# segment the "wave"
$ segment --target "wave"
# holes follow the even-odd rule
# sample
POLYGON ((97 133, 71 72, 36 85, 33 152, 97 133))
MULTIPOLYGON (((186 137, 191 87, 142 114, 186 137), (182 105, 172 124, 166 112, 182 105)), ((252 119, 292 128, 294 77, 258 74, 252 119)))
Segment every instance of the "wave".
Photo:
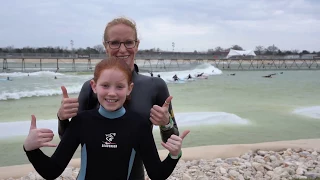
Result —
POLYGON ((310 106, 312 107, 308 107, 298 108, 293 111, 293 113, 309 117, 313 118, 320 119, 320 106, 310 106))
MULTIPOLYGON (((15 99, 15 100, 23 98, 32 97, 51 96, 58 95, 62 95, 60 87, 62 83, 59 79, 62 79, 60 76, 63 76, 63 82, 67 89, 70 94, 79 93, 84 82, 92 78, 92 75, 81 75, 67 74, 57 73, 49 71, 40 71, 38 72, 27 73, 23 72, 5 73, 0 73, 0 77, 4 76, 5 78, 9 76, 12 79, 16 80, 4 87, 0 87, 0 101, 7 100, 15 99), (53 82, 54 81, 48 81, 47 77, 51 78, 55 76, 58 76, 58 80, 53 82), (20 84, 17 84, 18 80, 20 84), (28 74, 31 78, 29 79, 28 74)), ((203 73, 207 76, 216 75, 222 74, 222 71, 207 63, 196 66, 193 70, 183 71, 159 72, 162 78, 168 83, 177 83, 172 81, 172 75, 177 74, 182 80, 178 82, 182 83, 191 82, 188 80, 183 80, 186 77, 190 74, 194 77, 196 74, 203 73)), ((149 76, 151 76, 147 73, 141 73, 149 76)), ((153 75, 156 76, 156 74, 153 75)))
MULTIPOLYGON (((4 122, 0 123, 0 139, 2 138, 6 138, 16 136, 24 136, 28 135, 31 121, 19 121, 15 122, 4 122)), ((56 119, 53 119, 49 120, 37 120, 37 128, 47 128, 53 130, 53 131, 56 135, 58 131, 58 120, 56 119)))
MULTIPOLYGON (((22 98, 31 97, 49 96, 60 95, 62 94, 62 93, 60 87, 56 89, 51 89, 33 90, 26 91, 10 92, 4 92, 0 93, 0 100, 20 99, 22 98)), ((72 94, 79 93, 81 89, 82 85, 83 84, 76 86, 69 86, 67 87, 69 95, 70 94, 72 94)))
POLYGON ((0 73, 0 78, 1 76, 6 77, 24 77, 29 75, 30 76, 37 76, 41 77, 46 76, 50 77, 55 76, 64 76, 64 74, 60 73, 58 73, 50 71, 40 71, 36 72, 29 72, 31 73, 21 72, 5 73, 0 73))
POLYGON ((249 123, 249 121, 238 116, 234 114, 223 112, 193 112, 191 113, 175 113, 176 120, 178 124, 179 128, 181 126, 187 126, 204 125, 208 125, 227 124, 233 124, 244 125, 249 123))
MULTIPOLYGON (((237 115, 224 112, 191 112, 187 113, 175 113, 176 120, 179 127, 184 126, 212 125, 224 124, 231 125, 244 125, 249 124, 248 120, 243 119, 237 115)), ((18 121, 16 122, 4 122, 0 123, 0 138, 6 138, 16 136, 25 136, 29 133, 30 121, 18 121)), ((47 128, 52 130, 56 135, 58 131, 58 123, 57 119, 50 119, 48 120, 37 120, 37 128, 47 128)), ((157 127, 153 129, 158 129, 157 127)))
MULTIPOLYGON (((218 75, 222 74, 222 71, 214 66, 208 63, 204 63, 195 67, 195 68, 191 70, 179 71, 174 71, 158 72, 154 72, 153 75, 156 76, 159 74, 162 79, 168 83, 170 83, 172 82, 172 78, 175 74, 181 79, 185 79, 189 74, 193 77, 194 77, 198 74, 203 73, 203 75, 208 76, 218 75)), ((151 75, 148 73, 140 73, 149 76, 151 75)), ((179 82, 181 83, 185 83, 190 81, 182 81, 184 82, 179 82)))

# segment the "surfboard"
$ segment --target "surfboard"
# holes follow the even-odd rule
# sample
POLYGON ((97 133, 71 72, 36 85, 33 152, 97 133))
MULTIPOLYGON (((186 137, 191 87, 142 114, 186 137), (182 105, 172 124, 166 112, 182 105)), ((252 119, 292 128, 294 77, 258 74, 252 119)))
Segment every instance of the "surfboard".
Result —
POLYGON ((187 81, 180 79, 178 81, 174 81, 173 79, 168 79, 168 82, 173 83, 185 83, 187 81))

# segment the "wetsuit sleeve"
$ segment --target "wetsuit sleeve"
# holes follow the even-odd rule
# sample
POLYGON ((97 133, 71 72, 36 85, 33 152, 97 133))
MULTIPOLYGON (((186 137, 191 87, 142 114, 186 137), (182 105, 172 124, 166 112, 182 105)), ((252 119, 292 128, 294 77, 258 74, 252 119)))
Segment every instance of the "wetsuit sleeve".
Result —
POLYGON ((79 134, 80 136, 80 119, 75 119, 71 121, 70 125, 54 153, 51 157, 49 157, 43 153, 40 149, 36 149, 31 151, 25 151, 28 158, 37 172, 45 179, 55 179, 61 175, 67 166, 73 156, 74 153, 79 145, 80 141, 79 134))
MULTIPOLYGON (((172 105, 172 103, 170 103, 169 108, 170 117, 171 117, 173 124, 173 128, 167 129, 169 130, 165 130, 162 128, 160 128, 160 132, 161 136, 163 142, 165 142, 169 139, 172 134, 179 136, 179 134, 178 128, 174 115, 172 105)), ((165 101, 169 96, 170 95, 166 84, 163 80, 159 78, 157 91, 158 90, 156 102, 157 105, 162 106, 165 101)))
MULTIPOLYGON (((90 96, 92 92, 92 90, 90 84, 90 80, 89 80, 85 82, 82 87, 78 97, 79 106, 78 109, 78 113, 89 109, 88 106, 90 100, 90 96)), ((58 132, 60 139, 61 139, 69 125, 70 121, 68 120, 58 120, 58 132)))
POLYGON ((140 135, 139 136, 138 141, 139 141, 137 149, 136 149, 138 154, 139 154, 142 159, 149 177, 153 180, 162 180, 166 179, 171 175, 177 164, 180 158, 177 159, 173 159, 168 155, 165 160, 161 162, 161 160, 158 153, 152 132, 150 128, 149 124, 146 123, 142 125, 142 126, 139 130, 140 135))

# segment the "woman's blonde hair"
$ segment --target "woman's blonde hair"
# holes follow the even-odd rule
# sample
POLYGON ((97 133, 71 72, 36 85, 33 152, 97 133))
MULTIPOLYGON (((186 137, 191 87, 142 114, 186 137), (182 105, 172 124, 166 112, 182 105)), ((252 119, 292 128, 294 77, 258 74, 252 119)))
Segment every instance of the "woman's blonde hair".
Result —
POLYGON ((134 34, 135 40, 138 40, 137 33, 136 23, 132 20, 128 18, 124 17, 118 17, 120 18, 116 18, 109 22, 106 26, 104 31, 104 35, 103 38, 104 42, 108 41, 108 33, 107 33, 110 27, 114 26, 115 25, 122 24, 126 25, 130 27, 134 30, 134 34))

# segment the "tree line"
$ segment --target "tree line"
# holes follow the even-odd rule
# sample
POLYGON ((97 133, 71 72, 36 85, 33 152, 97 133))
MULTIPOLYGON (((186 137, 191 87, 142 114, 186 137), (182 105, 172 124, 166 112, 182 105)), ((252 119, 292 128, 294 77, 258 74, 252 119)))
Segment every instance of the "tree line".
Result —
MULTIPOLYGON (((266 47, 259 45, 260 46, 256 46, 254 50, 257 55, 292 55, 311 54, 320 54, 320 51, 316 52, 317 51, 312 51, 304 50, 300 51, 296 49, 292 50, 280 50, 277 46, 273 45, 266 47)), ((230 49, 239 50, 246 50, 241 47, 242 46, 237 45, 233 45, 229 48, 227 48, 225 49, 219 46, 214 49, 208 49, 208 52, 216 53, 219 52, 229 52, 230 49)))
MULTIPOLYGON (((31 47, 15 48, 14 46, 0 47, 0 53, 47 53, 54 54, 52 53, 69 54, 105 54, 105 49, 103 45, 96 45, 92 47, 82 48, 76 48, 70 49, 67 47, 59 47, 61 46, 53 47, 31 47)), ((254 50, 257 55, 290 55, 313 54, 320 54, 320 52, 304 50, 300 51, 296 49, 292 50, 281 50, 276 46, 273 45, 266 47, 259 45, 260 46, 256 46, 254 50)), ((246 50, 241 47, 242 46, 237 45, 233 45, 229 48, 223 48, 219 46, 218 47, 211 49, 206 50, 208 51, 203 52, 199 52, 195 50, 194 51, 193 53, 199 53, 204 54, 202 53, 211 54, 221 54, 229 52, 230 49, 239 50, 246 50)), ((139 50, 139 53, 158 52, 166 52, 158 48, 153 48, 151 49, 139 50)))

